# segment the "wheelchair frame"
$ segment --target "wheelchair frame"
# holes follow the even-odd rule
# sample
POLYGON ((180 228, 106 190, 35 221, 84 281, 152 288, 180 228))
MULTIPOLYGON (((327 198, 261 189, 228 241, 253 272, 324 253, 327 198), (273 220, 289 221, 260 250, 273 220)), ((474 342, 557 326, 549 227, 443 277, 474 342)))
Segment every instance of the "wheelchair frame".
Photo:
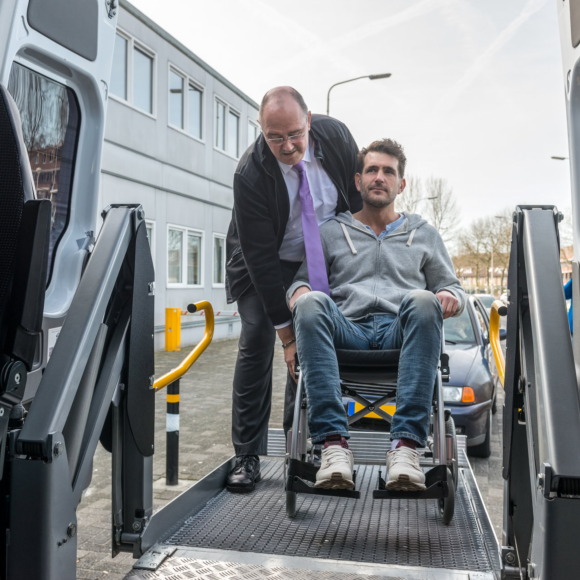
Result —
MULTIPOLYGON (((433 407, 431 418, 432 441, 424 455, 433 459, 433 467, 426 472, 426 489, 422 491, 388 491, 380 470, 377 487, 373 492, 373 499, 437 499, 443 523, 448 525, 454 516, 455 492, 458 480, 458 462, 456 437, 453 419, 449 410, 445 410, 443 395, 443 382, 449 381, 449 357, 445 350, 445 336, 442 328, 441 339, 441 352, 434 386, 433 407)), ((307 401, 303 378, 298 361, 294 370, 298 376, 293 422, 292 427, 287 436, 287 446, 285 479, 286 485, 286 510, 289 517, 295 517, 297 509, 296 505, 298 493, 357 499, 361 497, 360 490, 336 490, 315 488, 314 484, 318 468, 314 463, 314 444, 308 453, 308 436, 307 401)), ((387 387, 388 392, 373 403, 351 388, 365 384, 341 379, 341 392, 365 407, 348 417, 349 426, 369 413, 374 412, 390 423, 393 417, 380 407, 396 398, 397 385, 387 384, 366 383, 370 385, 387 387)), ((356 470, 352 476, 356 487, 356 470)))

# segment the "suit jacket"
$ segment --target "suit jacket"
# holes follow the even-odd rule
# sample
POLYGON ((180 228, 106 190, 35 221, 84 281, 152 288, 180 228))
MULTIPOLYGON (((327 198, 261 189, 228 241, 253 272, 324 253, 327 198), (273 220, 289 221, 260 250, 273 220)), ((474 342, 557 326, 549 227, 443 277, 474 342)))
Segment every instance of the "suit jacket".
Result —
MULTIPOLYGON (((226 291, 229 304, 253 292, 257 293, 273 325, 282 324, 291 318, 285 299, 286 289, 283 282, 278 252, 283 240, 290 211, 288 193, 279 164, 261 134, 240 159, 234 178, 234 206, 226 244, 226 291)), ((312 115, 310 133, 314 143, 314 156, 319 159, 338 192, 336 214, 350 210, 353 214, 362 208, 362 200, 354 182, 358 148, 348 128, 338 120, 322 115, 312 115)))

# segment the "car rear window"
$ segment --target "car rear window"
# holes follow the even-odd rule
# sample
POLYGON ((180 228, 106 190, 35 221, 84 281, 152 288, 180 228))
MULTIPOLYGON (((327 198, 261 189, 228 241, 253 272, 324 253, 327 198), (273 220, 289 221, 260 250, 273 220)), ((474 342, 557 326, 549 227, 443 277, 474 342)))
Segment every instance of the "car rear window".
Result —
POLYGON ((493 296, 481 295, 477 295, 477 297, 483 304, 486 308, 491 308, 492 305, 495 299, 493 296))
POLYGON ((448 318, 444 321, 444 325, 445 339, 451 341, 458 343, 476 344, 476 339, 471 319, 469 315, 467 307, 466 307, 460 316, 448 318))

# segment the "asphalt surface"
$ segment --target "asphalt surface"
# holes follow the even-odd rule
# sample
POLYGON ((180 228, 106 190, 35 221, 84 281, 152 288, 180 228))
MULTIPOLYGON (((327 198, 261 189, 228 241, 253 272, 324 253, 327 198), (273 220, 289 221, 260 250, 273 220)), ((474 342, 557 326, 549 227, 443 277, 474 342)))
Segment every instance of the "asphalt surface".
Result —
MULTIPOLYGON (((180 468, 180 485, 175 488, 165 486, 165 392, 161 390, 156 408, 154 472, 154 509, 158 510, 184 490, 233 455, 230 433, 231 425, 231 387, 237 351, 237 340, 227 340, 213 343, 181 381, 180 468)), ((123 554, 111 559, 111 456, 99 445, 94 461, 93 479, 78 509, 78 549, 77 578, 88 580, 105 579, 120 580, 131 570, 134 560, 130 554, 123 554)), ((494 417, 492 445, 492 456, 488 459, 470 458, 474 472, 497 535, 501 538, 503 490, 501 475, 501 402, 497 405, 500 410, 494 417)), ((274 365, 274 387, 270 427, 281 427, 282 421, 285 375, 285 368, 281 348, 276 350, 274 365)), ((158 352, 155 361, 156 377, 175 367, 183 358, 185 352, 158 352)))

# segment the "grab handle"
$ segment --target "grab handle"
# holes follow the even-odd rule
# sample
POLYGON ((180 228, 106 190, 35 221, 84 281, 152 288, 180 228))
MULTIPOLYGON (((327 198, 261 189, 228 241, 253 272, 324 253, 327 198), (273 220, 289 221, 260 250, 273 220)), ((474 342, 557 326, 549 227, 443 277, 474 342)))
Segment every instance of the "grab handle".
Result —
POLYGON ((153 385, 153 390, 158 391, 182 377, 187 372, 209 345, 213 339, 214 329, 214 314, 212 306, 209 301, 202 301, 197 303, 188 305, 188 311, 193 313, 199 310, 203 310, 205 315, 205 331, 204 336, 200 343, 196 346, 178 366, 156 380, 153 385))

